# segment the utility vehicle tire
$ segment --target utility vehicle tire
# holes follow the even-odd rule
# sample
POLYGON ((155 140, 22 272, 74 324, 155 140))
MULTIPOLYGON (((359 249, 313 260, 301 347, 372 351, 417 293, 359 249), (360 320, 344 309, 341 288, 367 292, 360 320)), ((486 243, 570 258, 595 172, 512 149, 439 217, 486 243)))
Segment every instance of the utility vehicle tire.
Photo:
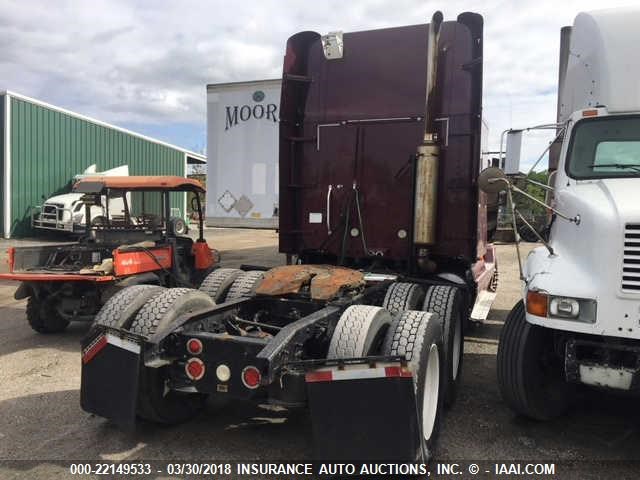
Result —
POLYGON ((242 270, 229 268, 219 268, 210 273, 203 281, 199 288, 199 290, 208 294, 213 299, 216 304, 224 303, 227 292, 237 277, 244 273, 242 270))
POLYGON ((138 312, 146 302, 165 291, 165 288, 157 285, 133 285, 122 289, 113 295, 102 307, 94 319, 94 325, 103 325, 115 328, 128 328, 138 312))
POLYGON ((170 220, 170 230, 173 235, 186 235, 188 231, 187 223, 182 218, 178 217, 172 217, 170 220))
POLYGON ((537 420, 550 420, 563 414, 570 405, 574 392, 574 387, 565 381, 563 358, 555 354, 554 347, 553 330, 526 323, 524 302, 522 300, 516 304, 507 317, 500 336, 497 357, 497 371, 498 381, 503 399, 512 410, 518 414, 537 420))
POLYGON ((186 313, 191 312, 205 308, 215 306, 215 302, 206 294, 197 290, 186 288, 170 288, 150 299, 141 307, 131 325, 130 330, 131 332, 149 337, 171 326, 177 318, 186 313))
POLYGON ((443 336, 444 363, 443 368, 445 381, 443 386, 444 400, 445 407, 450 407, 455 401, 461 377, 464 349, 464 330, 466 310, 467 310, 463 295, 459 288, 446 285, 433 285, 427 291, 422 310, 437 314, 442 328, 443 336))
POLYGON ((225 301, 236 300, 245 297, 252 297, 255 293, 255 291, 264 278, 264 271, 248 271, 239 275, 228 290, 225 301))
POLYGON ((94 217, 91 221, 91 225, 94 226, 106 226, 108 223, 107 217, 103 215, 101 215, 94 217))
MULTIPOLYGON (((171 424, 181 423, 190 419, 204 408, 207 395, 198 393, 187 393, 170 390, 165 392, 165 386, 167 375, 167 367, 151 368, 142 365, 139 377, 137 415, 141 418, 158 423, 171 424)), ((168 329, 180 316, 186 313, 215 305, 210 297, 200 291, 184 288, 172 288, 149 300, 145 304, 136 316, 130 330, 146 336, 150 336, 164 329, 168 329)))
POLYGON ((30 326, 36 332, 44 334, 57 333, 64 331, 70 322, 59 315, 52 306, 45 302, 41 302, 34 296, 30 296, 27 301, 26 312, 27 319, 30 326))
POLYGON ((386 332, 393 319, 389 312, 380 307, 364 305, 352 305, 343 312, 337 324, 331 339, 327 356, 331 359, 360 357, 378 354, 386 332))
POLYGON ((421 285, 412 283, 402 282, 398 282, 390 285, 381 306, 393 314, 396 314, 408 310, 415 310, 420 309, 425 296, 425 292, 421 285))
POLYGON ((383 346, 382 355, 404 355, 408 362, 413 374, 414 385, 418 410, 418 415, 423 447, 421 452, 417 452, 416 460, 426 462, 432 458, 437 444, 442 414, 444 397, 443 386, 445 382, 443 365, 444 361, 441 326, 436 314, 418 311, 406 311, 396 317, 388 330, 383 346))

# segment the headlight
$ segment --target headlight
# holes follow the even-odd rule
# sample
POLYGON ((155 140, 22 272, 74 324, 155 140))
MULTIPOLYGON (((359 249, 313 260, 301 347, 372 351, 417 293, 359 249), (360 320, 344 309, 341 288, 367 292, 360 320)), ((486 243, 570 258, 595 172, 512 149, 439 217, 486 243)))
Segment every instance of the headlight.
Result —
POLYGON ((597 304, 595 300, 569 297, 550 296, 549 303, 549 316, 552 318, 567 319, 574 320, 586 323, 595 323, 596 319, 596 310, 597 304))
POLYGON ((567 320, 572 320, 587 323, 595 323, 596 319, 597 302, 592 299, 577 298, 548 295, 545 291, 541 291, 530 290, 527 292, 526 309, 528 313, 536 316, 543 317, 567 320))

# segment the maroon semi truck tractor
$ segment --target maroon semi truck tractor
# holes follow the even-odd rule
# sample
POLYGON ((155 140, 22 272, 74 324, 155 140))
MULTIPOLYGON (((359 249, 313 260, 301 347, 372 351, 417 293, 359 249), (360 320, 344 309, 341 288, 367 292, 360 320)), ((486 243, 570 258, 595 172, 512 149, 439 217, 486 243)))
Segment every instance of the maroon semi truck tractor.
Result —
POLYGON ((301 32, 288 39, 284 60, 280 112, 280 208, 279 247, 289 264, 269 270, 216 269, 199 290, 169 289, 154 295, 136 312, 114 310, 108 325, 94 325, 83 345, 82 405, 85 410, 127 425, 139 417, 165 423, 183 422, 204 408, 207 395, 310 409, 318 459, 363 459, 426 460, 434 453, 443 409, 454 402, 462 373, 464 331, 471 316, 481 321, 494 295, 496 264, 494 250, 486 238, 486 197, 478 191, 482 118, 482 16, 468 12, 446 23, 438 12, 429 24, 322 36, 314 32, 301 32))

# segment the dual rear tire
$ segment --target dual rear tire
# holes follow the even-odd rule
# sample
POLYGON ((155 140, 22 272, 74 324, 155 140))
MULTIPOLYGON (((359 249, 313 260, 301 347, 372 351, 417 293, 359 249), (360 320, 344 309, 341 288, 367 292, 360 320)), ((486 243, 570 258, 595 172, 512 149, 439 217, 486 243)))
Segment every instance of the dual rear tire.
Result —
POLYGON ((355 305, 347 308, 336 325, 329 347, 328 358, 351 358, 375 355, 402 356, 406 358, 413 373, 413 378, 421 437, 421 449, 416 454, 416 460, 426 461, 432 457, 436 445, 440 427, 443 403, 443 391, 441 387, 443 380, 443 358, 442 333, 440 325, 431 313, 416 311, 405 311, 393 317, 388 311, 380 307, 361 305, 355 305))

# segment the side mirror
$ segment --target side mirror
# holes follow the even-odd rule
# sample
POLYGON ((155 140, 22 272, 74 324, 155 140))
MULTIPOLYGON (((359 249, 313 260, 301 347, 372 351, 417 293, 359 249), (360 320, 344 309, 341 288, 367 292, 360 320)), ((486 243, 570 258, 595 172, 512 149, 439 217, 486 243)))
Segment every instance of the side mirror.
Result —
POLYGON ((478 178, 478 185, 481 190, 486 193, 493 194, 506 190, 509 184, 509 182, 504 171, 503 171, 497 167, 489 167, 481 172, 478 178))
POLYGON ((522 130, 513 130, 507 132, 505 161, 504 170, 507 175, 515 174, 519 173, 522 139, 522 130))

